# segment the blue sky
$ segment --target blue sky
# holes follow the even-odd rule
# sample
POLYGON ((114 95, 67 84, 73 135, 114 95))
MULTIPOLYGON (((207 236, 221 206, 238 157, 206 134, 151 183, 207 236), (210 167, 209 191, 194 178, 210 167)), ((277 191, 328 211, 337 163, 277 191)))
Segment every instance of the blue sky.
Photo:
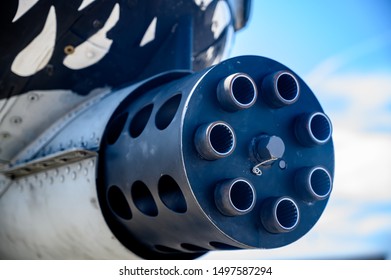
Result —
POLYGON ((387 0, 349 0, 339 1, 335 0, 323 1, 300 0, 294 1, 274 0, 276 1, 253 0, 253 8, 249 24, 245 29, 237 34, 236 41, 232 50, 232 56, 243 54, 257 54, 283 61, 300 75, 304 75, 317 66, 319 62, 333 55, 351 51, 357 48, 363 47, 375 40, 380 41, 378 46, 371 46, 374 48, 379 47, 383 43, 388 45, 371 57, 362 60, 363 66, 375 69, 387 66, 389 71, 391 62, 391 1, 387 0))
POLYGON ((335 147, 336 167, 333 192, 324 214, 311 232, 297 242, 283 248, 266 251, 260 250, 237 252, 233 255, 216 253, 211 254, 211 258, 327 258, 362 257, 382 254, 391 259, 391 0, 343 0, 316 1, 304 0, 289 1, 277 0, 272 1, 260 0, 253 0, 253 9, 248 26, 236 34, 231 56, 251 54, 265 56, 276 60, 286 65, 303 78, 317 96, 333 123, 333 139, 335 147))
POLYGON ((362 123, 362 129, 380 131, 391 133, 391 85, 390 81, 391 69, 391 1, 387 0, 360 1, 311 1, 307 0, 293 1, 265 1, 255 0, 249 24, 245 29, 238 33, 231 52, 232 56, 247 54, 254 54, 269 57, 281 62, 289 67, 304 79, 317 94, 325 109, 337 120, 343 118, 351 123, 353 119, 361 118, 363 120, 354 122, 355 126, 362 123), (366 104, 368 100, 367 96, 371 97, 371 104, 366 104))

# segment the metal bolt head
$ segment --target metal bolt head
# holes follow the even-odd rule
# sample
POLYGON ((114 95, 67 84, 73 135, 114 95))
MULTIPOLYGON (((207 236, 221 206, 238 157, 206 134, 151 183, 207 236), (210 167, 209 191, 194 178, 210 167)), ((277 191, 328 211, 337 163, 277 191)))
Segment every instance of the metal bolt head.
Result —
POLYGON ((18 116, 14 116, 10 118, 10 120, 11 124, 16 125, 21 124, 23 121, 22 117, 18 116))
POLYGON ((253 154, 256 160, 260 162, 270 161, 270 165, 275 160, 282 158, 285 151, 285 146, 283 141, 280 137, 276 136, 272 136, 264 134, 264 135, 257 136, 253 142, 253 154))
POLYGON ((11 136, 11 134, 7 132, 0 132, 0 139, 1 139, 5 140, 10 138, 11 136))

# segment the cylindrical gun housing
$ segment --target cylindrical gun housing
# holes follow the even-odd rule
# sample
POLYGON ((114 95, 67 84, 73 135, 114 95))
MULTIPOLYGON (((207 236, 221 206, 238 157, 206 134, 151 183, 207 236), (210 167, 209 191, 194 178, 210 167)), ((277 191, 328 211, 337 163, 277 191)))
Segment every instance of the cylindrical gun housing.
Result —
POLYGON ((61 258, 62 251, 65 258, 136 258, 163 259, 194 258, 213 250, 257 248, 276 248, 292 243, 307 233, 319 219, 331 194, 334 169, 334 151, 331 135, 331 123, 311 90, 294 72, 278 62, 263 57, 246 56, 231 59, 198 73, 171 73, 153 78, 134 86, 116 90, 81 113, 41 149, 34 160, 12 168, 5 173, 11 185, 0 198, 0 244, 9 244, 0 248, 2 258, 61 258), (92 139, 88 134, 98 138, 95 144, 79 146, 87 156, 78 157, 68 145, 78 139, 92 139), (55 149, 68 156, 52 156, 55 149))

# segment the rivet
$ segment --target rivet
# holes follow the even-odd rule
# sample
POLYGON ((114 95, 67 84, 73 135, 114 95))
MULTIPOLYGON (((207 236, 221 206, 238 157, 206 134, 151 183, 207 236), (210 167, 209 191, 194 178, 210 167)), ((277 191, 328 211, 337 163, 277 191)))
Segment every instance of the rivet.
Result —
POLYGON ((35 93, 30 93, 27 97, 30 102, 34 102, 39 100, 39 95, 35 93))
POLYGON ((75 49, 74 46, 70 45, 68 45, 64 47, 64 52, 66 55, 70 55, 74 53, 75 49))
POLYGON ((5 139, 3 140, 8 139, 12 136, 11 135, 9 132, 1 132, 0 135, 0 139, 5 139))
POLYGON ((100 20, 96 19, 95 19, 92 24, 94 28, 98 28, 102 27, 102 22, 100 20))
POLYGON ((21 124, 23 121, 22 117, 18 116, 14 116, 10 118, 10 122, 15 125, 21 124))
POLYGON ((279 163, 280 170, 281 168, 282 170, 286 169, 287 165, 285 161, 283 160, 282 159, 279 163))

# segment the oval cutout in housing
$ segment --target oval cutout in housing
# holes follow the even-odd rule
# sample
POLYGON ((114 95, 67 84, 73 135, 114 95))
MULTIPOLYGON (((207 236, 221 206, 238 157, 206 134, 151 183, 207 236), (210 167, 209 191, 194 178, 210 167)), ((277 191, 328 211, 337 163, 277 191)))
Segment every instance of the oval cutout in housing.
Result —
POLYGON ((158 185, 158 192, 161 200, 166 207, 173 211, 177 213, 185 213, 187 210, 187 206, 185 198, 179 186, 175 180, 171 176, 167 175, 163 175, 159 180, 158 185))
POLYGON ((147 186, 146 184, 141 181, 137 181, 135 182, 134 182, 131 188, 131 192, 133 201, 138 210, 139 210, 146 215, 150 216, 154 216, 153 217, 158 215, 158 210, 156 204, 152 195, 150 191, 147 186))
POLYGON ((137 112, 130 123, 129 128, 129 132, 131 136, 131 137, 136 138, 141 135, 141 134, 144 130, 148 122, 153 109, 153 104, 149 104, 137 112))
POLYGON ((178 93, 180 94, 175 95, 166 101, 159 109, 156 114, 155 118, 155 122, 156 126, 159 130, 163 130, 167 128, 170 124, 174 118, 176 114, 180 104, 182 96, 182 94, 178 93))
POLYGON ((186 243, 182 243, 181 246, 184 249, 189 251, 198 252, 205 252, 209 250, 202 247, 192 244, 186 243))
POLYGON ((128 114, 127 112, 122 114, 116 118, 110 123, 108 127, 107 138, 107 142, 109 145, 113 145, 118 139, 119 138, 124 127, 127 119, 128 118, 128 114))
POLYGON ((113 185, 108 189, 107 198, 108 204, 113 212, 122 219, 129 220, 132 218, 132 213, 129 205, 127 201, 125 196, 122 191, 118 186, 113 185))

